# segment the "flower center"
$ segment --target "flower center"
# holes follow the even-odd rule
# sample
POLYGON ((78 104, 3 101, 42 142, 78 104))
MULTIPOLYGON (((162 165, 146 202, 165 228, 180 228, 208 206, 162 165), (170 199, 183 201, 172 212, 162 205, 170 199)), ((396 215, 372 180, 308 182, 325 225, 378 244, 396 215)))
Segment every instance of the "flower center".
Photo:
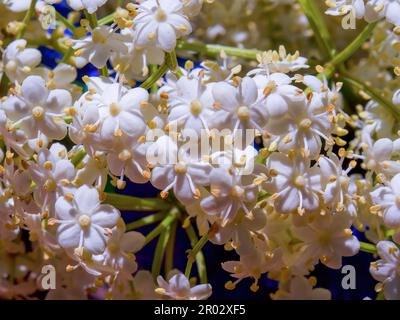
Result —
POLYGON ((303 129, 309 129, 311 127, 312 123, 312 121, 310 119, 306 118, 302 120, 301 121, 299 124, 300 128, 303 129))
POLYGON ((110 242, 107 247, 109 252, 111 253, 115 253, 119 251, 119 246, 118 244, 114 242, 110 242))
POLYGON ((38 120, 38 119, 42 119, 44 115, 44 111, 43 107, 39 106, 37 106, 32 109, 32 114, 34 118, 38 120))
POLYGON ((52 179, 47 179, 43 187, 45 191, 52 192, 56 190, 57 186, 54 180, 52 179))
POLYGON ((187 170, 187 166, 186 163, 180 162, 178 162, 175 166, 175 172, 178 174, 185 174, 187 170))
POLYGON ((78 220, 79 224, 82 228, 86 228, 90 226, 91 222, 91 218, 87 215, 81 215, 78 220))
POLYGON ((242 187, 238 186, 233 186, 231 190, 231 195, 234 197, 238 198, 243 197, 245 191, 242 187))
POLYGON ((111 115, 115 117, 116 116, 120 113, 121 110, 118 104, 116 103, 111 103, 109 107, 109 111, 111 115))
POLYGON ((296 177, 294 181, 294 185, 299 188, 304 187, 305 185, 305 179, 304 177, 299 175, 299 176, 296 177))
POLYGON ((202 110, 202 105, 200 101, 199 100, 195 100, 191 102, 190 106, 190 110, 192 114, 196 116, 200 114, 202 110))
POLYGON ((94 30, 92 33, 92 40, 94 43, 105 44, 107 42, 107 38, 102 34, 100 30, 94 30))
POLYGON ((246 106, 242 106, 238 108, 237 113, 238 118, 242 121, 245 121, 249 119, 250 115, 250 111, 248 107, 246 106))
POLYGON ((155 14, 155 18, 158 22, 162 22, 166 20, 167 16, 166 12, 163 9, 159 8, 158 8, 155 14))
POLYGON ((125 149, 123 151, 119 153, 118 158, 122 161, 126 161, 132 158, 132 155, 130 151, 125 149))
POLYGON ((398 207, 400 207, 400 195, 397 195, 395 199, 395 202, 398 207))

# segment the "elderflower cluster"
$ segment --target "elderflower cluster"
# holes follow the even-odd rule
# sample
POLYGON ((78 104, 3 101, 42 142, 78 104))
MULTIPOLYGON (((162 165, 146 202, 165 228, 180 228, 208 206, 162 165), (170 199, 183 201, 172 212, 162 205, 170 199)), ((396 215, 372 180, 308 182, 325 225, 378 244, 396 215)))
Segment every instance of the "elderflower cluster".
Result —
MULTIPOLYGON (((340 53, 325 47, 312 23, 312 13, 294 1, 256 1, 146 0, 128 1, 123 8, 111 0, 27 0, 21 1, 1 0, 0 13, 7 12, 5 25, 1 25, 0 95, 0 299, 35 298, 44 290, 46 299, 155 299, 202 300, 212 296, 214 283, 207 281, 207 262, 202 253, 207 242, 232 252, 233 259, 221 262, 221 272, 229 273, 232 279, 224 284, 227 290, 238 289, 244 279, 251 279, 250 291, 257 293, 263 284, 263 275, 277 282, 277 290, 269 295, 273 299, 332 299, 332 291, 318 286, 317 265, 340 270, 344 259, 365 251, 375 253, 369 273, 378 282, 375 289, 387 299, 399 299, 400 191, 400 77, 399 15, 392 14, 400 9, 399 1, 327 1, 327 28, 334 26, 328 15, 343 15, 355 9, 358 18, 378 23, 365 42, 354 44, 340 53), (36 24, 62 5, 69 7, 69 16, 57 15, 51 32, 36 24), (42 267, 46 264, 56 268, 57 288, 44 288, 42 267), (143 269, 141 255, 157 237, 151 272, 143 269), (157 197, 144 199, 131 192, 131 186, 157 189, 157 197), (178 228, 186 230, 188 252, 180 252, 175 240, 178 228), (266 24, 265 13, 275 13, 265 35, 258 26, 266 24), (178 270, 174 259, 180 255, 186 263, 186 270, 178 270), (136 229, 157 223, 151 233, 136 229), (50 64, 47 49, 57 53, 57 58, 50 64), (291 28, 282 25, 281 17, 293 21, 291 28), (370 243, 359 241, 360 232, 370 243)), ((331 45, 339 51, 343 43, 332 41, 331 45)))

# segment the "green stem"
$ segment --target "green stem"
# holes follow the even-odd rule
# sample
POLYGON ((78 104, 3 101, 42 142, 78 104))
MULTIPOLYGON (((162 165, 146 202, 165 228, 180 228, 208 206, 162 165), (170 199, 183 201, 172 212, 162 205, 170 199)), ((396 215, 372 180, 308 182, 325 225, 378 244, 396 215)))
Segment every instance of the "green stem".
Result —
POLYGON ((400 121, 400 112, 399 108, 394 105, 391 101, 382 96, 381 92, 379 92, 361 81, 342 69, 341 72, 342 77, 343 75, 343 80, 347 82, 355 88, 359 90, 361 90, 368 94, 371 98, 372 99, 381 105, 389 110, 398 121, 400 121))
POLYGON ((199 240, 194 229, 191 224, 185 230, 190 241, 191 245, 193 249, 189 252, 187 264, 185 270, 185 276, 189 279, 194 259, 195 259, 198 270, 199 278, 200 278, 200 282, 204 284, 208 282, 207 275, 205 260, 204 256, 201 250, 208 241, 208 233, 199 240))
POLYGON ((98 25, 97 17, 96 13, 94 13, 90 14, 85 8, 83 11, 86 18, 89 22, 91 28, 93 29, 97 27, 98 25))
POLYGON ((68 50, 63 56, 62 61, 61 59, 60 63, 68 63, 69 58, 70 59, 74 52, 74 48, 71 46, 68 50))
POLYGON ((173 208, 168 214, 166 218, 154 229, 146 236, 144 245, 146 245, 159 235, 162 232, 166 229, 180 216, 180 212, 177 208, 173 208))
POLYGON ((366 252, 369 253, 376 254, 377 252, 376 246, 372 244, 360 241, 360 251, 366 252))
POLYGON ((329 65, 336 66, 346 61, 358 51, 358 50, 363 44, 371 35, 376 26, 377 26, 378 22, 368 24, 360 34, 342 51, 336 55, 335 56, 328 64, 329 65))
POLYGON ((113 14, 110 14, 98 20, 98 25, 105 25, 114 21, 114 19, 115 13, 111 13, 113 14))
POLYGON ((74 156, 71 159, 71 163, 76 167, 80 164, 87 154, 84 148, 82 148, 77 152, 76 152, 74 156))
POLYGON ((105 65, 105 66, 99 69, 99 74, 104 77, 108 78, 109 77, 109 73, 107 65, 105 65))
POLYGON ((3 73, 0 84, 0 98, 7 95, 8 91, 8 86, 10 82, 4 71, 3 73))
POLYGON ((239 49, 239 48, 220 45, 208 44, 204 44, 200 42, 190 42, 180 41, 178 44, 177 49, 182 50, 188 51, 192 51, 208 56, 213 57, 217 56, 223 51, 228 55, 251 60, 256 60, 258 54, 262 54, 262 51, 253 49, 239 49))
POLYGON ((168 209, 169 204, 161 199, 157 198, 141 198, 113 193, 106 193, 107 197, 106 198, 105 203, 115 206, 118 209, 124 211, 132 211, 145 212, 158 211, 168 209))
POLYGON ((22 22, 22 26, 18 33, 16 37, 17 39, 21 39, 24 35, 26 30, 29 23, 32 18, 33 14, 35 10, 35 5, 36 7, 37 0, 32 0, 29 8, 22 22))
POLYGON ((163 77, 168 70, 168 67, 166 62, 164 62, 158 69, 156 72, 157 73, 152 74, 148 79, 141 84, 141 87, 147 90, 151 88, 159 79, 163 77))
POLYGON ((60 13, 57 10, 56 12, 56 18, 67 28, 75 35, 76 35, 76 27, 74 26, 72 22, 71 22, 65 17, 60 13))
POLYGON ((157 277, 161 272, 161 268, 166 249, 170 235, 171 230, 171 226, 168 226, 163 232, 162 231, 158 240, 153 260, 152 266, 152 270, 151 271, 154 279, 155 281, 157 277))
POLYGON ((173 269, 173 265, 174 253, 176 237, 177 229, 177 223, 176 221, 172 224, 171 228, 171 232, 169 238, 169 239, 166 250, 165 269, 165 276, 168 276, 169 272, 173 269))
POLYGON ((329 59, 333 56, 334 50, 332 46, 332 42, 329 31, 325 23, 324 18, 314 0, 298 0, 299 3, 303 11, 307 18, 316 38, 317 42, 324 54, 325 58, 329 59))
POLYGON ((179 67, 175 50, 171 51, 173 52, 167 53, 166 52, 166 56, 165 60, 169 69, 175 74, 178 78, 182 76, 182 73, 179 67))
POLYGON ((128 231, 135 230, 144 226, 152 224, 162 220, 165 216, 165 214, 164 212, 160 212, 155 214, 149 215, 133 222, 127 224, 126 226, 126 230, 128 231))

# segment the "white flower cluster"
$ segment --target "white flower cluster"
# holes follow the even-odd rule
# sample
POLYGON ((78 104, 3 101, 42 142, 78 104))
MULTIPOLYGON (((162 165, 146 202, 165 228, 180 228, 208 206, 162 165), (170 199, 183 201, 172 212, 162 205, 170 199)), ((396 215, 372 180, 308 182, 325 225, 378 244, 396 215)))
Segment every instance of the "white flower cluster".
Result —
POLYGON ((326 3, 329 8, 326 12, 327 14, 335 16, 341 16, 352 12, 356 18, 360 19, 363 18, 369 23, 377 21, 381 19, 385 19, 389 22, 396 26, 400 26, 400 17, 398 13, 400 10, 400 1, 396 0, 327 0, 326 3))
MULTIPOLYGON (((298 52, 289 55, 283 46, 265 52, 229 48, 241 58, 251 54, 255 62, 244 65, 229 60, 225 46, 218 47, 220 62, 205 60, 197 68, 190 59, 180 69, 175 51, 188 46, 188 55, 198 47, 196 41, 183 41, 194 29, 191 24, 202 8, 202 0, 141 0, 117 9, 99 21, 95 14, 108 6, 107 0, 67 0, 68 5, 75 11, 83 11, 87 19, 76 19, 73 13, 61 23, 66 24, 45 37, 47 45, 62 53, 63 57, 52 70, 44 66, 45 57, 32 43, 24 26, 17 27, 17 39, 6 39, 1 62, 0 141, 0 297, 13 298, 33 296, 40 287, 40 268, 45 264, 55 265, 59 279, 57 289, 47 293, 47 299, 96 297, 118 299, 207 299, 213 291, 199 271, 200 285, 190 278, 191 265, 206 241, 237 252, 237 260, 223 262, 221 267, 235 279, 226 283, 225 288, 232 291, 245 277, 253 280, 250 290, 257 292, 263 274, 279 282, 279 289, 270 296, 274 299, 331 299, 329 289, 315 288, 317 280, 311 273, 319 262, 334 270, 342 267, 342 258, 356 255, 362 247, 353 230, 361 231, 375 244, 381 260, 371 264, 371 273, 388 299, 399 299, 400 285, 398 272, 400 235, 400 140, 395 132, 400 129, 392 113, 400 103, 400 90, 390 90, 390 103, 385 96, 357 87, 367 99, 366 106, 348 107, 347 93, 342 93, 343 82, 335 80, 331 70, 310 62, 298 52), (166 257, 165 280, 161 273, 162 254, 178 224, 187 230, 192 245, 185 274, 172 268, 171 257, 166 257), (160 191, 160 198, 143 199, 106 192, 111 185, 116 190, 125 189, 128 181, 137 184, 149 183, 160 191), (153 264, 153 273, 139 269, 135 254, 158 235, 159 239, 153 264), (119 210, 158 211, 153 215, 126 225, 119 210), (133 229, 153 222, 161 224, 146 237, 133 229), (99 73, 78 76, 78 70, 89 64, 99 73), (201 237, 197 244, 193 230, 192 221, 201 237), (392 109, 383 108, 386 102, 392 109)), ((329 1, 327 14, 345 14, 354 7, 358 16, 373 22, 384 17, 398 26, 399 1, 329 1)), ((38 5, 37 1, 2 1, 10 11, 26 12, 29 21, 32 17, 32 3, 38 5)), ((208 47, 200 45, 199 53, 207 53, 208 47)), ((44 1, 50 5, 61 1, 44 1)), ((272 9, 280 5, 273 1, 272 9)))

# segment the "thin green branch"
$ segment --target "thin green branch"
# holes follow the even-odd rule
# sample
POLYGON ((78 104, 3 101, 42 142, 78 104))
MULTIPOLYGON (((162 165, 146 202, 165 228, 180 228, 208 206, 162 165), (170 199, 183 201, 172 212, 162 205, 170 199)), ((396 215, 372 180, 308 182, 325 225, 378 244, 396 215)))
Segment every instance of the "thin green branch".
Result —
POLYGON ((200 42, 193 42, 179 41, 177 47, 178 50, 191 51, 197 52, 197 53, 211 57, 216 57, 223 51, 228 55, 246 59, 251 60, 255 60, 258 54, 262 53, 262 51, 254 49, 242 49, 234 47, 220 45, 208 44, 204 44, 200 42))
POLYGON ((175 247, 176 236, 178 223, 176 221, 172 224, 169 239, 166 250, 165 267, 165 275, 166 277, 173 268, 173 264, 175 247))
POLYGON ((3 73, 0 84, 0 98, 7 95, 8 91, 8 86, 10 82, 4 71, 3 73))
POLYGON ((125 211, 133 211, 144 212, 159 211, 164 210, 169 208, 169 204, 161 199, 157 198, 139 198, 131 196, 112 193, 106 193, 105 203, 109 204, 114 206, 120 210, 125 211))
POLYGON ((133 222, 127 224, 126 226, 126 230, 128 231, 135 230, 144 226, 152 224, 162 220, 165 216, 166 215, 164 212, 160 212, 155 214, 149 215, 133 222))
POLYGON ((180 71, 179 67, 175 50, 171 51, 173 52, 167 53, 166 52, 165 61, 170 71, 171 70, 178 78, 183 75, 182 74, 181 69, 180 71))
POLYGON ((75 35, 76 35, 76 28, 73 24, 72 22, 71 22, 65 17, 60 13, 57 10, 56 12, 56 18, 67 28, 75 35))
POLYGON ((76 167, 80 164, 87 154, 84 148, 80 148, 78 152, 77 151, 71 159, 71 163, 76 167))
POLYGON ((375 22, 375 23, 368 24, 360 34, 342 51, 336 55, 335 56, 328 64, 329 65, 336 66, 346 61, 357 52, 359 48, 363 45, 366 40, 368 40, 372 33, 378 23, 379 22, 375 22))
POLYGON ((32 0, 30 4, 30 6, 22 22, 22 24, 21 28, 17 34, 16 38, 19 39, 21 39, 24 35, 26 30, 29 23, 32 18, 34 11, 35 13, 35 8, 37 1, 38 0, 32 0))
POLYGON ((396 106, 389 100, 384 97, 381 92, 378 91, 366 84, 361 80, 354 77, 346 71, 342 69, 340 73, 343 80, 351 85, 355 88, 364 92, 369 96, 375 101, 390 111, 397 120, 400 121, 400 109, 396 106))
POLYGON ((162 231, 158 240, 153 260, 152 266, 152 270, 151 271, 154 279, 155 281, 157 277, 161 272, 161 268, 166 249, 170 235, 171 230, 171 226, 168 226, 163 232, 162 231))
POLYGON ((369 253, 376 254, 377 252, 376 246, 372 244, 360 241, 360 251, 366 252, 369 253))
POLYGON ((185 270, 185 276, 189 279, 194 259, 196 260, 196 263, 200 280, 200 282, 204 284, 208 282, 205 258, 201 250, 208 240, 208 234, 204 236, 199 240, 194 229, 191 223, 185 230, 190 241, 191 245, 193 249, 189 252, 187 264, 185 270))
POLYGON ((105 25, 114 21, 115 13, 111 13, 113 14, 110 14, 98 20, 98 25, 100 26, 105 25))
POLYGON ((94 13, 90 14, 85 8, 83 11, 86 19, 88 20, 91 28, 93 29, 97 27, 98 25, 97 17, 96 13, 94 13))
POLYGON ((297 0, 307 18, 316 38, 317 42, 319 46, 323 52, 326 59, 329 59, 333 57, 334 51, 332 44, 333 43, 331 39, 330 34, 323 17, 319 9, 314 0, 297 0))
POLYGON ((165 61, 157 70, 154 74, 153 74, 145 81, 141 84, 141 87, 147 90, 151 88, 159 79, 163 77, 168 70, 169 69, 167 64, 165 61))
POLYGON ((180 213, 178 209, 174 207, 168 214, 166 218, 154 229, 146 236, 144 245, 146 245, 159 235, 162 232, 172 224, 180 215, 180 213))

